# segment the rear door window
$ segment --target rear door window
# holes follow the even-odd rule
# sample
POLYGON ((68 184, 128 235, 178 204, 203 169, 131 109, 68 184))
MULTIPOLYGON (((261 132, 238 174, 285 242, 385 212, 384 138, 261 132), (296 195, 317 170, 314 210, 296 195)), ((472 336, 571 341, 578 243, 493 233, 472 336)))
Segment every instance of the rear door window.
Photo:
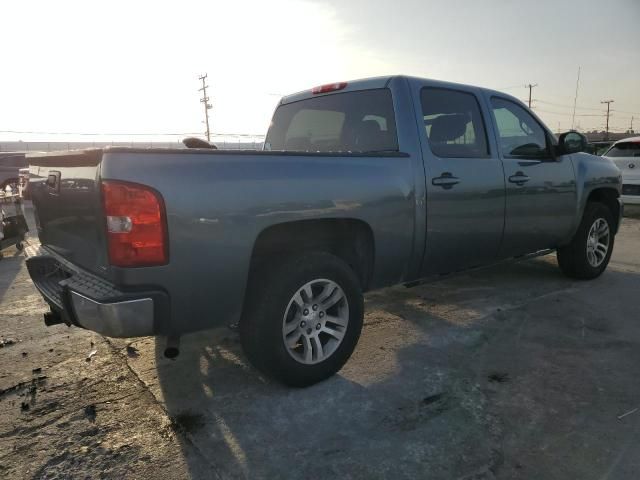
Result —
POLYGON ((424 124, 431 149, 436 156, 462 158, 487 157, 489 153, 485 128, 483 118, 476 97, 470 93, 449 89, 428 87, 421 90, 421 96, 424 124))
POLYGON ((610 157, 640 157, 640 141, 636 142, 620 142, 612 146, 603 156, 610 157))
POLYGON ((393 105, 390 91, 386 88, 325 95, 282 105, 275 112, 265 143, 265 150, 274 150, 312 152, 355 152, 359 153, 398 152, 398 146, 393 105))

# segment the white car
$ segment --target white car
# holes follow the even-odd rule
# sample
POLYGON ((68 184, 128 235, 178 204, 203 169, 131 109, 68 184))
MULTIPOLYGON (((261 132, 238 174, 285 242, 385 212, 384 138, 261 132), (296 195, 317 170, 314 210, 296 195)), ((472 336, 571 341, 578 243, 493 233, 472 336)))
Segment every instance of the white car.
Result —
POLYGON ((640 136, 620 140, 614 143, 602 156, 612 159, 621 171, 623 184, 622 189, 622 199, 625 204, 631 204, 640 205, 640 136))

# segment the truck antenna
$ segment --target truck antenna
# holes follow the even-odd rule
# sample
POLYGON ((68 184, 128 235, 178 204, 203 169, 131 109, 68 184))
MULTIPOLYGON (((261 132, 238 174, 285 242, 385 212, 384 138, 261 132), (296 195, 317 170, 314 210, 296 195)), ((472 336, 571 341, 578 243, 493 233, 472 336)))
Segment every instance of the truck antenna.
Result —
POLYGON ((576 105, 578 96, 579 83, 581 67, 579 65, 578 71, 576 85, 576 89, 575 93, 573 110, 572 119, 571 130, 573 130, 574 129, 576 105))

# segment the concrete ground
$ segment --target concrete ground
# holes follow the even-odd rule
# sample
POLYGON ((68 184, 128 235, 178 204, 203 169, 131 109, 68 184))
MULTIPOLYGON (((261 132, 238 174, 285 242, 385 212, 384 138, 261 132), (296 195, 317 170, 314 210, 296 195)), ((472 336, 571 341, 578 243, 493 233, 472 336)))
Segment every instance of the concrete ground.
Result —
POLYGON ((163 346, 151 337, 124 342, 66 326, 45 327, 40 316, 47 309, 29 280, 22 256, 9 249, 0 263, 0 472, 1 478, 281 478, 586 479, 635 479, 640 477, 640 317, 640 219, 626 219, 616 240, 613 260, 601 279, 578 283, 562 277, 553 256, 492 268, 409 289, 398 287, 368 294, 364 333, 354 356, 337 376, 305 390, 288 389, 266 379, 246 364, 236 333, 222 328, 183 338, 181 355, 175 362, 161 357, 163 346))

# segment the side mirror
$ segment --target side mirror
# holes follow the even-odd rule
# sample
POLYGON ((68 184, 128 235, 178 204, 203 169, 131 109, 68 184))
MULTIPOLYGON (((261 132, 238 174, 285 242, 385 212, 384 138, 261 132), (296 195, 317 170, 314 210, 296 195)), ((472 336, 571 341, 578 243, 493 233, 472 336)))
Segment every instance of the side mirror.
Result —
POLYGON ((587 138, 583 135, 575 131, 570 131, 564 133, 560 135, 558 143, 558 154, 561 155, 574 153, 586 151, 588 143, 587 138))

